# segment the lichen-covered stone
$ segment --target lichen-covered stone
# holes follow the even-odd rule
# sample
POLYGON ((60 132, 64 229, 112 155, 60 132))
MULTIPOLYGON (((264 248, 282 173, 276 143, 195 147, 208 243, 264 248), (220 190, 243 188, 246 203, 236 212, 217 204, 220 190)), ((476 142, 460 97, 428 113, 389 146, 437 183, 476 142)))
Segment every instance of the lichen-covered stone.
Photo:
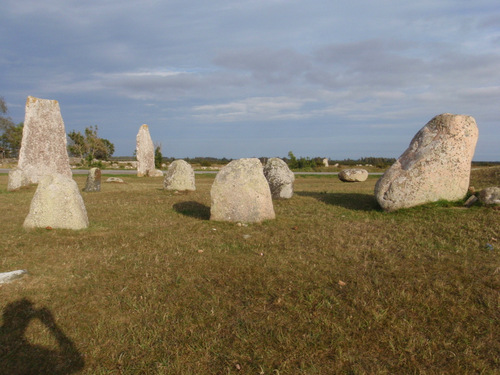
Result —
POLYGON ((56 100, 41 99, 29 96, 26 103, 23 133, 17 169, 9 173, 8 191, 15 190, 23 186, 31 184, 36 184, 44 175, 55 173, 61 174, 71 177, 72 173, 70 169, 65 128, 61 114, 59 104, 56 100))
POLYGON ((211 220, 222 221, 253 223, 275 218, 275 216, 270 189, 267 181, 263 173, 263 168, 259 159, 254 158, 234 160, 220 170, 217 175, 211 189, 211 220))
POLYGON ((368 176, 368 171, 367 171, 363 169, 351 168, 353 169, 346 169, 339 172, 338 177, 341 181, 346 182, 362 182, 367 180, 368 176))
POLYGON ((72 178, 60 174, 44 175, 39 182, 38 187, 32 200, 29 213, 26 218, 23 225, 26 228, 45 228, 82 229, 88 227, 88 219, 86 209, 83 200, 76 183, 72 178))
POLYGON ((140 128, 138 133, 136 137, 136 147, 137 169, 137 176, 142 177, 149 176, 155 169, 155 163, 154 158, 155 154, 154 150, 154 146, 149 130, 148 125, 144 124, 140 128))
POLYGON ((295 178, 294 174, 283 160, 279 158, 269 158, 263 169, 263 172, 268 182, 271 191, 272 199, 290 199, 293 195, 293 185, 295 178))
POLYGON ((196 190, 195 183, 195 176, 194 171, 190 164, 183 160, 174 160, 170 165, 165 175, 164 182, 164 189, 169 190, 174 190, 183 191, 187 190, 192 191, 196 190))
POLYGON ((415 136, 411 142, 409 147, 378 181, 375 188, 375 197, 382 208, 387 211, 393 211, 399 209, 436 201, 443 199, 452 201, 461 199, 466 195, 469 184, 471 163, 478 137, 478 130, 474 117, 463 115, 455 115, 446 113, 436 116, 423 127, 415 136))
POLYGON ((100 192, 101 188, 101 170, 98 168, 91 168, 89 171, 87 178, 85 187, 84 187, 83 191, 88 192, 100 192))
POLYGON ((500 205, 500 187, 489 187, 480 191, 479 195, 479 199, 481 203, 488 205, 500 205))

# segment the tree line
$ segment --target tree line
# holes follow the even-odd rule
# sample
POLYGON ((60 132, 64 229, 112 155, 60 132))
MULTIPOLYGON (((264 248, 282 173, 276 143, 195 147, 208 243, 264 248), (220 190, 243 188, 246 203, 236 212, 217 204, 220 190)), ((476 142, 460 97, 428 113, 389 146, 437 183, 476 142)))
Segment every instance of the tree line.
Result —
MULTIPOLYGON (((68 133, 68 151, 71 156, 77 157, 84 161, 87 166, 100 165, 99 160, 109 160, 112 156, 115 149, 113 143, 106 139, 99 137, 98 132, 98 125, 86 127, 83 133, 73 130, 68 133)), ((15 124, 10 117, 7 116, 8 110, 7 106, 3 97, 0 97, 0 157, 7 158, 17 158, 19 154, 22 139, 23 123, 15 124)), ((319 157, 310 158, 308 157, 296 157, 291 150, 283 159, 291 169, 310 170, 314 170, 323 167, 323 158, 319 157)), ((376 167, 385 168, 393 164, 396 160, 395 158, 373 157, 363 157, 359 159, 328 160, 330 164, 336 164, 352 166, 359 164, 366 165, 372 165, 376 167)), ((202 157, 184 158, 189 164, 197 164, 208 167, 214 165, 225 165, 233 159, 224 158, 202 157)), ((161 168, 162 163, 171 163, 175 158, 163 157, 161 151, 161 145, 155 145, 155 162, 156 168, 161 168)), ((261 161, 265 162, 268 158, 260 157, 261 161)))

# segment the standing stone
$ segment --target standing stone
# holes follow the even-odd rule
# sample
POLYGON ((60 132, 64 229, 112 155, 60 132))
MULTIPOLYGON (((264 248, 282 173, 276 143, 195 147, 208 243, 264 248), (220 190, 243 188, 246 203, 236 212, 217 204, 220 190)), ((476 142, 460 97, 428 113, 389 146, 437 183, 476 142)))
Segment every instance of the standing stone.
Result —
POLYGON ((263 169, 264 174, 270 187, 271 193, 273 199, 288 199, 293 197, 293 185, 295 178, 294 174, 283 160, 279 158, 269 158, 263 169))
POLYGON ((324 167, 329 167, 329 163, 328 158, 324 158, 322 162, 323 162, 324 167))
POLYGON ((361 182, 366 181, 368 177, 368 173, 366 170, 362 169, 352 168, 354 169, 346 169, 339 172, 338 177, 341 181, 346 182, 361 182))
POLYGON ((45 228, 82 229, 88 227, 88 219, 86 209, 76 183, 72 178, 59 174, 45 175, 39 182, 38 187, 32 200, 29 213, 24 222, 23 226, 26 228, 45 228))
POLYGON ((101 188, 101 170, 98 168, 91 168, 87 177, 86 184, 86 185, 83 190, 83 191, 88 192, 100 192, 101 188))
POLYGON ((463 115, 455 115, 446 113, 436 116, 423 127, 415 136, 411 142, 409 147, 391 167, 384 174, 375 185, 375 197, 382 208, 387 211, 391 211, 436 201, 443 199, 452 201, 461 199, 466 195, 469 184, 471 163, 473 157, 478 136, 478 130, 474 117, 463 115))
POLYGON ((237 222, 259 222, 270 219, 275 219, 275 214, 270 189, 266 179, 263 173, 263 168, 261 162, 256 158, 233 160, 220 170, 217 175, 211 189, 211 215, 210 220, 237 222))
POLYGON ((174 190, 183 191, 187 190, 192 191, 196 190, 195 185, 195 176, 194 171, 190 164, 183 160, 174 160, 170 165, 165 175, 164 182, 164 189, 169 190, 174 190))
POLYGON ((144 124, 140 128, 136 138, 136 147, 137 169, 137 177, 143 177, 148 176, 150 177, 163 176, 163 173, 160 171, 155 169, 155 153, 154 146, 149 130, 148 125, 144 124))
POLYGON ((480 191, 479 196, 479 198, 480 202, 486 205, 500 205, 500 187, 489 187, 480 191))
POLYGON ((58 173, 71 177, 72 173, 70 169, 65 128, 61 114, 59 104, 56 100, 41 99, 29 96, 27 99, 25 110, 25 116, 21 146, 19 156, 18 166, 9 173, 8 190, 11 191, 30 184, 36 184, 46 174, 58 173))

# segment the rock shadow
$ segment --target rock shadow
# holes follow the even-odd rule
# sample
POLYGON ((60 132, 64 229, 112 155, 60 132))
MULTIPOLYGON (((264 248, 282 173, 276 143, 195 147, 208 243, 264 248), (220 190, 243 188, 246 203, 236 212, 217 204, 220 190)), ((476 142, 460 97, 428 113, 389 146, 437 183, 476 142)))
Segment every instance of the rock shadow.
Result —
POLYGON ((46 308, 35 309, 34 303, 24 298, 8 304, 3 311, 3 324, 0 328, 0 375, 40 374, 63 375, 74 373, 84 368, 84 359, 72 342, 57 325, 51 312, 46 308), (43 346, 30 343, 25 336, 29 324, 37 318, 47 329, 47 333, 54 337, 59 348, 55 350, 43 346))
POLYGON ((183 215, 195 218, 202 220, 210 220, 210 207, 195 201, 187 201, 174 204, 173 207, 175 211, 183 215))
POLYGON ((312 197, 322 202, 333 205, 342 207, 353 210, 362 211, 380 211, 381 209, 374 195, 354 193, 333 193, 311 192, 296 192, 295 194, 301 196, 312 197))

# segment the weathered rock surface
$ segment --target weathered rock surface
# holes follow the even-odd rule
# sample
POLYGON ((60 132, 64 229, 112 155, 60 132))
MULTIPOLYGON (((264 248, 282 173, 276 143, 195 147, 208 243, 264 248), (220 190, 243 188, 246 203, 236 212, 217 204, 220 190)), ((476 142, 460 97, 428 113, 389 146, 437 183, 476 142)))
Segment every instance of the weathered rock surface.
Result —
POLYGON ((282 159, 278 158, 269 158, 263 169, 263 173, 267 180, 271 191, 272 199, 288 199, 293 197, 293 185, 295 178, 293 173, 282 159))
POLYGON ((164 182, 164 189, 169 190, 176 190, 181 191, 188 190, 192 191, 196 190, 195 183, 195 176, 193 168, 190 164, 183 160, 174 160, 170 165, 165 175, 164 182))
POLYGON ((41 99, 29 96, 26 103, 23 133, 17 168, 9 172, 8 190, 11 191, 30 184, 36 184, 46 174, 58 173, 71 177, 72 175, 69 163, 66 135, 64 124, 61 114, 59 104, 56 100, 41 99))
POLYGON ((478 136, 478 130, 474 117, 463 115, 455 115, 446 113, 436 116, 423 127, 415 136, 411 142, 409 147, 378 181, 375 188, 375 197, 382 208, 387 211, 393 211, 399 209, 418 205, 443 199, 451 201, 461 199, 466 195, 469 184, 471 163, 473 157, 478 136))
POLYGON ((155 170, 154 153, 154 146, 149 130, 148 125, 144 124, 140 128, 138 133, 136 137, 136 147, 137 169, 137 176, 142 177, 149 176, 155 170))
POLYGON ((10 283, 11 282, 22 277, 27 274, 27 270, 17 270, 13 271, 0 273, 0 284, 10 283))
POLYGON ((362 182, 367 180, 368 176, 368 171, 361 169, 353 168, 355 169, 346 169, 339 172, 338 177, 341 181, 346 182, 362 182))
POLYGON ((86 209, 83 200, 76 183, 72 178, 60 174, 44 175, 39 182, 38 187, 32 200, 29 213, 24 222, 23 226, 26 228, 45 228, 82 229, 88 227, 88 219, 86 209))
POLYGON ((500 205, 500 187, 489 187, 480 191, 479 195, 479 199, 481 203, 488 205, 500 205))
POLYGON ((232 161, 220 170, 217 175, 211 189, 211 220, 221 221, 240 222, 252 223, 275 218, 275 216, 270 189, 267 181, 263 173, 263 168, 259 159, 253 158, 241 159, 232 161))
POLYGON ((83 190, 83 191, 88 192, 99 192, 101 189, 101 170, 98 168, 91 168, 87 177, 86 184, 86 185, 83 190))

